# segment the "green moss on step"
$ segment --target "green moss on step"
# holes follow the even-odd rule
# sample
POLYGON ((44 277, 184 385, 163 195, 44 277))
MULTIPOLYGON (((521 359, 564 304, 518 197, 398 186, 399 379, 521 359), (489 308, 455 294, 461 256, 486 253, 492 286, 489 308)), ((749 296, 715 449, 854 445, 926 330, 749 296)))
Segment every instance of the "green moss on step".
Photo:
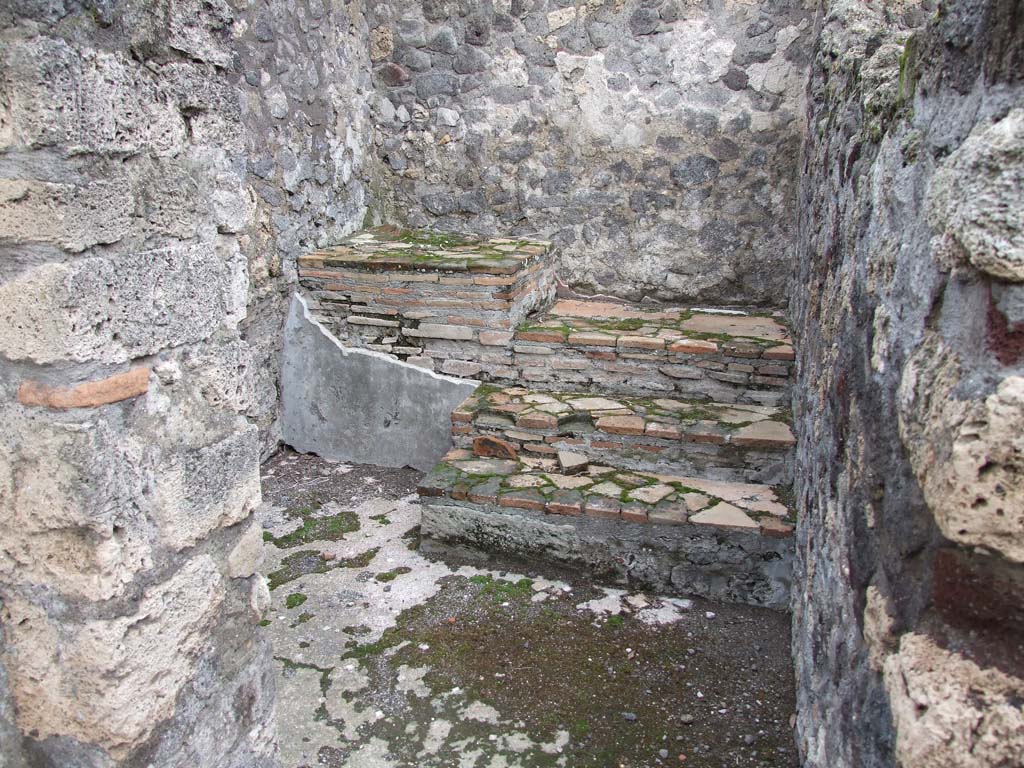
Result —
POLYGON ((303 514, 303 523, 299 528, 289 534, 271 539, 272 543, 277 547, 286 549, 311 543, 317 541, 336 541, 342 539, 346 533, 354 532, 359 529, 358 519, 354 512, 346 510, 338 514, 322 517, 313 517, 314 510, 310 510, 307 514, 303 514))
POLYGON ((312 550, 305 550, 293 553, 283 558, 278 569, 267 575, 269 588, 273 590, 289 582, 306 575, 326 572, 340 567, 355 568, 362 568, 367 567, 380 548, 373 548, 350 558, 331 560, 325 560, 320 552, 312 550))
POLYGON ((389 571, 383 572, 376 575, 375 578, 377 581, 386 583, 395 580, 399 575, 403 575, 411 572, 412 569, 408 567, 402 566, 389 571))

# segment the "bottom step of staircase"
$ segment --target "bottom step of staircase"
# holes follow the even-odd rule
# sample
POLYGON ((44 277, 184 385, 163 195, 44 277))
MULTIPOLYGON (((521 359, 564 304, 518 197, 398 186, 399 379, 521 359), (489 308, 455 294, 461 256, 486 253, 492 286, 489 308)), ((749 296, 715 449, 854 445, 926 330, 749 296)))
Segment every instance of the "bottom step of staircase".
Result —
POLYGON ((789 602, 794 522, 790 508, 770 486, 646 472, 587 462, 584 457, 562 451, 557 458, 482 458, 458 449, 451 451, 420 486, 423 534, 439 541, 522 557, 545 559, 586 570, 595 577, 671 594, 694 595, 711 599, 786 609, 789 602))

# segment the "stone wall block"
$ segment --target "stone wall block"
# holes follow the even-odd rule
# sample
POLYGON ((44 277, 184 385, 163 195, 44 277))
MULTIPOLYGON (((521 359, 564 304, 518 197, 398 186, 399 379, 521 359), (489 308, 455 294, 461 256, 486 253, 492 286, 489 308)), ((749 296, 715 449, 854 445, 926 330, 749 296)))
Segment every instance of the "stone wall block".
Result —
POLYGON ((147 738, 155 726, 173 714, 176 697, 193 675, 217 617, 224 595, 222 578, 212 558, 200 556, 188 562, 167 581, 146 590, 136 610, 122 617, 57 623, 39 607, 19 598, 5 600, 3 612, 8 634, 4 659, 13 692, 18 702, 17 723, 21 731, 42 739, 52 736, 65 736, 104 747, 114 758, 123 757, 147 738))
POLYGON ((143 252, 113 258, 91 257, 68 263, 49 263, 27 271, 0 286, 0 352, 12 360, 30 360, 42 364, 68 360, 119 363, 206 338, 225 321, 226 312, 234 305, 232 286, 227 267, 211 246, 197 245, 143 252))
POLYGON ((10 407, 2 415, 7 426, 0 452, 0 523, 6 531, 0 551, 0 575, 7 584, 45 584, 68 597, 99 601, 120 595, 137 574, 152 566, 153 552, 150 529, 140 505, 142 496, 137 469, 132 464, 130 443, 124 440, 118 426, 102 415, 83 422, 54 420, 50 413, 33 409, 32 414, 20 414, 10 407))
POLYGON ((950 260, 955 263, 957 254, 962 252, 973 266, 998 279, 1024 283, 1024 153, 1020 150, 1024 141, 1024 109, 1014 109, 1006 116, 990 125, 979 125, 959 148, 945 161, 930 185, 930 220, 947 240, 946 251, 951 249, 950 240, 960 248, 953 249, 950 260))
POLYGON ((230 526, 248 517, 260 504, 258 431, 254 426, 240 419, 223 425, 224 432, 193 437, 168 431, 162 442, 149 448, 146 453, 147 464, 154 468, 151 487, 152 501, 152 515, 166 545, 176 549, 192 546, 219 527, 230 526))
POLYGON ((98 181, 81 185, 76 185, 5 179, 0 180, 0 240, 17 244, 44 243, 57 246, 71 252, 80 252, 92 246, 115 243, 130 235, 133 222, 134 202, 126 178, 110 182, 98 181))

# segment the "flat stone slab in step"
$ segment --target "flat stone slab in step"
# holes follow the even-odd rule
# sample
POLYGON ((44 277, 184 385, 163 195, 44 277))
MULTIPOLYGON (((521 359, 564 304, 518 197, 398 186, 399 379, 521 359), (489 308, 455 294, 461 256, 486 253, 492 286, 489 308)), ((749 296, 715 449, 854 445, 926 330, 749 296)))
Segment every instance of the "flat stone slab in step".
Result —
POLYGON ((356 233, 335 246, 319 250, 299 258, 300 269, 315 269, 329 267, 349 267, 365 270, 383 271, 404 270, 431 270, 503 275, 511 275, 525 268, 549 251, 550 243, 542 240, 515 238, 486 238, 472 235, 418 230, 407 230, 391 226, 384 226, 356 233))
POLYGON ((556 457, 521 456, 518 460, 482 461, 463 449, 454 449, 420 485, 423 534, 433 540, 531 559, 540 558, 579 568, 599 578, 656 590, 663 594, 697 595, 712 599, 785 609, 788 605, 793 551, 794 516, 777 489, 767 485, 710 480, 702 477, 644 472, 593 462, 579 475, 564 474, 556 457))

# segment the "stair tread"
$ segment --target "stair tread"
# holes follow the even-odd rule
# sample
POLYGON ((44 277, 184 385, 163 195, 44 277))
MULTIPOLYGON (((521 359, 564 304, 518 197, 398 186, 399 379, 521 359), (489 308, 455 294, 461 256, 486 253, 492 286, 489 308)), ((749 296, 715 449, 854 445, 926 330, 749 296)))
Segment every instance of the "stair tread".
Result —
POLYGON ((601 300, 560 299, 547 311, 519 325, 515 339, 521 341, 555 342, 592 346, 612 346, 642 349, 665 349, 696 354, 712 354, 727 348, 740 356, 792 359, 792 339, 778 312, 708 308, 652 307, 601 300))
POLYGON ((613 461, 591 462, 583 472, 570 475, 560 471, 559 458, 483 458, 465 450, 453 449, 420 485, 419 494, 425 497, 446 497, 453 500, 569 515, 582 515, 658 524, 691 524, 743 529, 774 536, 786 536, 792 532, 793 511, 784 499, 785 489, 762 484, 720 481, 669 473, 642 471, 617 467, 613 461))
POLYGON ((562 435, 566 436, 594 431, 622 437, 641 437, 651 440, 727 443, 741 447, 787 449, 796 443, 790 428, 791 418, 787 410, 773 406, 715 402, 666 396, 603 395, 591 393, 483 385, 454 410, 453 423, 468 423, 479 429, 508 429, 539 433, 543 436, 562 435))
POLYGON ((382 226, 357 233, 332 246, 299 257, 300 272, 308 276, 315 276, 310 270, 334 267, 343 267, 374 271, 415 271, 469 272, 500 275, 507 275, 519 272, 549 252, 551 242, 524 238, 488 238, 475 235, 409 230, 391 226, 382 226))

